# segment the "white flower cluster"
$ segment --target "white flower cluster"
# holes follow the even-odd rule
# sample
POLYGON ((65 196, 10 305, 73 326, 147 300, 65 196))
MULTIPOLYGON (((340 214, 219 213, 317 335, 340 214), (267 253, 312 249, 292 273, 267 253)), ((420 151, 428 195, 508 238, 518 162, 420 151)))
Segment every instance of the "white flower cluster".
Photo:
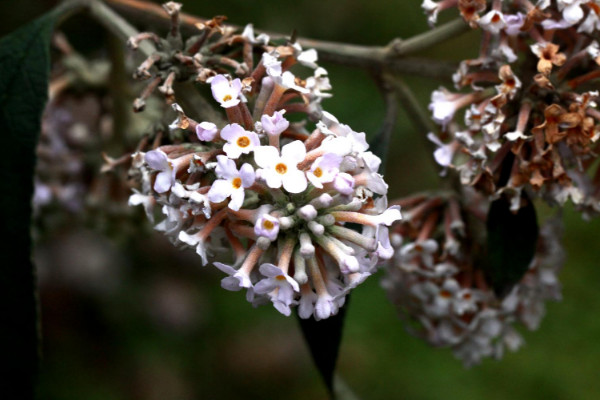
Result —
MULTIPOLYGON (((180 117, 170 126, 190 133, 189 142, 164 145, 135 156, 142 190, 131 196, 130 204, 144 204, 150 218, 154 218, 154 207, 158 206, 162 220, 155 228, 165 232, 174 242, 194 247, 205 265, 214 255, 214 265, 227 275, 221 285, 229 291, 247 290, 247 300, 254 305, 271 302, 281 314, 290 315, 292 306, 298 306, 299 317, 323 319, 335 314, 344 303, 346 293, 372 274, 380 260, 391 258, 393 250, 389 242, 388 226, 401 218, 398 206, 387 208, 387 185, 378 171, 381 160, 369 151, 364 133, 357 133, 320 108, 320 102, 330 87, 326 71, 316 65, 315 50, 302 51, 297 44, 275 48, 267 47, 250 79, 233 78, 226 74, 218 74, 208 79, 214 99, 226 111, 229 123, 219 126, 212 121, 195 122, 186 116, 178 105, 173 105, 180 117), (296 62, 315 70, 313 75, 303 81, 288 69, 296 62), (222 252, 224 243, 233 250, 234 260, 222 252), (300 113, 303 119, 298 123, 286 117, 293 113, 300 113), (311 133, 305 129, 310 119, 317 125, 311 133), (363 225, 360 232, 344 225, 348 223, 363 225)), ((243 35, 251 43, 257 41, 248 27, 243 35)), ((262 37, 261 44, 267 44, 268 38, 262 37)))
POLYGON ((475 269, 460 241, 453 236, 452 229, 447 229, 443 239, 425 238, 402 244, 402 238, 397 235, 392 240, 396 248, 396 254, 382 284, 392 302, 398 307, 400 315, 406 322, 406 329, 412 334, 425 340, 433 346, 451 348, 455 356, 468 367, 478 364, 486 357, 502 358, 506 348, 515 352, 524 342, 514 325, 518 322, 531 330, 537 329, 545 312, 545 300, 560 300, 560 285, 557 278, 564 256, 559 239, 561 228, 558 220, 552 220, 542 228, 536 254, 526 274, 506 297, 499 299, 485 282, 482 271, 475 269))

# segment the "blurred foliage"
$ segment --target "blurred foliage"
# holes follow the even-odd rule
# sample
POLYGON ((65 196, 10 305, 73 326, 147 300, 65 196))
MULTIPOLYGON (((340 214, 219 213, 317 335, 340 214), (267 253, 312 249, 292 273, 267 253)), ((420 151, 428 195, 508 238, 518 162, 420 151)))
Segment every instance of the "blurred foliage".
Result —
MULTIPOLYGON (((217 399, 326 398, 326 390, 313 366, 294 318, 285 318, 269 307, 254 309, 243 299, 243 293, 230 293, 219 287, 221 274, 213 268, 202 268, 194 251, 177 251, 163 236, 151 233, 147 227, 117 240, 90 225, 70 223, 39 240, 36 256, 40 276, 44 339, 44 365, 40 388, 40 399, 217 399)), ((403 398, 408 399, 598 399, 600 392, 596 363, 600 356, 600 321, 594 312, 600 308, 595 282, 600 282, 595 234, 600 230, 600 221, 584 222, 577 213, 567 210, 564 242, 569 257, 562 275, 564 302, 549 304, 547 314, 538 332, 524 332, 527 345, 498 362, 487 360, 482 365, 466 371, 448 350, 434 349, 406 334, 379 285, 377 275, 355 291, 348 311, 338 370, 361 399, 403 398)), ((428 29, 417 0, 407 1, 275 1, 250 2, 238 0, 214 2, 186 2, 184 11, 202 16, 229 15, 229 22, 241 25, 252 21, 256 28, 287 33, 296 28, 301 36, 363 44, 384 45, 395 37, 406 37, 428 29)), ((376 133, 383 116, 381 96, 367 73, 361 70, 325 65, 329 69, 335 96, 324 107, 359 132, 376 133)), ((386 179, 392 184, 390 198, 436 187, 438 182, 423 140, 415 133, 402 111, 393 139, 386 179)), ((46 10, 55 2, 42 0, 3 1, 0 6, 11 10, 0 13, 2 35, 46 10)), ((65 28, 79 50, 99 49, 105 34, 94 24, 82 19, 73 19, 65 28)), ((427 57, 459 60, 477 53, 477 41, 473 35, 465 35, 433 50, 427 57)), ((407 80, 425 106, 432 90, 441 83, 409 76, 407 80)))

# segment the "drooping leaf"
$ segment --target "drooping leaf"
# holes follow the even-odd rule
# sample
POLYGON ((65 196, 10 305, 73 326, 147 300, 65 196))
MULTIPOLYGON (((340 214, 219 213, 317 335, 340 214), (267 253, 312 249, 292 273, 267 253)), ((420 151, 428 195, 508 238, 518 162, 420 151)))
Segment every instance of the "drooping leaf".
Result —
POLYGON ((0 350, 4 385, 0 386, 2 393, 24 399, 33 398, 34 384, 39 361, 38 316, 34 266, 31 259, 31 240, 30 231, 35 160, 35 149, 40 131, 41 117, 47 98, 50 60, 49 49, 50 38, 54 24, 55 14, 48 14, 23 27, 0 40, 0 134, 3 151, 0 160, 0 235, 3 239, 0 254, 0 291, 2 298, 0 309, 2 320, 0 327, 0 350))
POLYGON ((342 335, 344 319, 350 296, 348 295, 344 306, 339 310, 338 314, 330 317, 324 320, 317 321, 312 318, 306 319, 298 318, 299 323, 305 339, 309 347, 313 360, 319 371, 324 381, 331 396, 333 397, 334 389, 334 374, 340 346, 342 335))
POLYGON ((486 278, 498 296, 503 297, 518 283, 527 271, 535 253, 539 230, 535 208, 527 194, 523 193, 521 198, 522 206, 516 214, 510 210, 510 201, 503 197, 491 203, 487 219, 487 261, 484 266, 486 278))

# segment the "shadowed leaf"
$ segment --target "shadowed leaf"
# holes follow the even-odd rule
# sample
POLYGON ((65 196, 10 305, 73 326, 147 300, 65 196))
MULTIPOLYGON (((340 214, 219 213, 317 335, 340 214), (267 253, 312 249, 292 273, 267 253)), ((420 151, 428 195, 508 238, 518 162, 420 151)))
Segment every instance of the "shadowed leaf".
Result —
POLYGON ((4 297, 0 307, 2 322, 0 330, 0 350, 2 357, 3 383, 0 387, 3 393, 11 393, 19 399, 33 398, 34 384, 39 360, 38 349, 37 306, 34 269, 31 259, 31 243, 30 230, 35 160, 35 149, 40 131, 41 117, 47 98, 50 60, 49 44, 54 22, 54 14, 48 14, 23 27, 0 40, 0 133, 4 150, 0 160, 0 234, 3 238, 0 254, 0 291, 4 297))
POLYGON ((505 296, 527 271, 535 252, 539 232, 535 208, 528 195, 524 192, 521 199, 523 204, 517 213, 510 212, 510 201, 503 197, 491 203, 487 219, 487 228, 488 260, 484 267, 487 280, 492 286, 496 294, 500 297, 505 296))

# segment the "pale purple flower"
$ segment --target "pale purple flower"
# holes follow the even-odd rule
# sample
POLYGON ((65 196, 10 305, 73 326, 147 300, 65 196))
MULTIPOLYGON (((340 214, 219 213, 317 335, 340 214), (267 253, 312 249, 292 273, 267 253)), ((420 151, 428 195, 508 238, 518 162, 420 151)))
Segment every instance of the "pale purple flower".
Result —
POLYGON ((231 197, 228 207, 235 211, 239 210, 243 203, 245 197, 245 193, 244 189, 252 186, 255 180, 255 174, 251 165, 247 163, 243 164, 238 172, 234 161, 222 155, 217 155, 217 166, 215 170, 217 177, 222 178, 214 181, 207 195, 209 200, 214 203, 218 203, 224 201, 227 197, 231 197))
POLYGON ((254 231, 257 236, 265 237, 272 241, 276 239, 280 228, 280 224, 278 219, 274 217, 267 213, 263 213, 257 220, 254 227, 254 231))
POLYGON ((333 153, 326 153, 314 161, 310 169, 306 174, 310 182, 317 188, 323 188, 323 183, 328 183, 333 181, 338 173, 340 165, 342 161, 342 157, 333 153))
POLYGON ((239 97, 242 89, 242 85, 239 77, 232 81, 223 75, 215 75, 210 82, 213 96, 220 104, 224 108, 229 108, 238 105, 240 101, 239 97))
POLYGON ((221 137, 229 142, 223 146, 223 149, 229 158, 234 159, 239 158, 241 154, 248 154, 260 145, 260 141, 257 134, 252 131, 246 131, 243 127, 236 123, 225 126, 221 131, 221 137))
POLYGON ((261 174, 261 178, 265 180, 267 184, 270 188, 278 188, 283 187, 287 191, 291 193, 299 193, 303 191, 307 188, 307 180, 304 173, 297 168, 297 164, 305 158, 306 154, 306 149, 304 145, 301 141, 297 140, 282 147, 280 156, 278 150, 272 146, 263 146, 257 147, 254 151, 255 162, 263 169, 258 170, 261 174))
POLYGON ((282 271, 279 267, 269 263, 260 265, 259 272, 266 277, 255 284, 254 289, 257 294, 269 294, 275 308, 284 315, 289 316, 291 312, 290 307, 294 300, 295 293, 299 292, 299 286, 297 282, 286 273, 282 271))
POLYGON ((217 127, 214 123, 208 122, 200 122, 196 127, 196 133, 199 140, 204 141, 212 141, 216 136, 218 131, 217 127))
POLYGON ((176 171, 173 167, 172 163, 167 156, 162 150, 153 150, 145 153, 145 161, 149 167, 160 172, 156 176, 154 187, 154 190, 158 193, 164 193, 168 191, 175 182, 175 175, 176 171))
POLYGON ((354 192, 354 188, 355 182, 353 177, 347 173, 338 173, 335 177, 333 183, 335 189, 342 194, 346 195, 350 195, 354 192))
POLYGON ((219 262, 215 262, 212 264, 222 271, 229 275, 229 276, 221 280, 221 286, 225 289, 231 291, 238 291, 243 288, 247 288, 252 289, 252 284, 249 275, 242 270, 237 270, 230 266, 219 262))
POLYGON ((285 109, 280 111, 276 111, 272 116, 264 115, 261 117, 261 121, 262 127, 267 134, 271 136, 278 136, 289 127, 289 121, 284 117, 285 109))

